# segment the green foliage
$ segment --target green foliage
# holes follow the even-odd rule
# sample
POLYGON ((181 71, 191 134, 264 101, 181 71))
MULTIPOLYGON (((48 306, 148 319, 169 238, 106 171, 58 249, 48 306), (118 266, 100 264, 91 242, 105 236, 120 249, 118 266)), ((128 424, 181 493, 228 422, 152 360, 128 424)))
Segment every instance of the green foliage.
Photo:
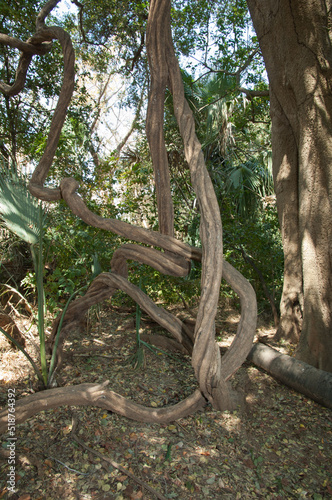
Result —
POLYGON ((283 261, 283 253, 278 218, 275 206, 268 204, 263 208, 256 212, 256 216, 249 218, 238 216, 235 218, 234 212, 224 203, 223 217, 224 249, 225 258, 245 276, 252 284, 256 292, 260 312, 270 312, 270 305, 262 287, 262 284, 254 268, 245 261, 242 254, 242 250, 254 261, 255 265, 261 272, 265 282, 277 305, 280 301, 282 289, 283 261))
MULTIPOLYGON (((220 205, 224 227, 225 255, 255 286, 262 310, 267 305, 255 272, 243 260, 241 249, 251 256, 262 272, 270 290, 278 297, 282 278, 282 252, 276 212, 266 201, 272 195, 269 102, 265 96, 251 97, 249 92, 268 89, 262 59, 245 0, 173 0, 172 5, 172 24, 175 48, 185 69, 183 76, 186 97, 194 113, 197 133, 220 205)), ((126 92, 118 93, 118 110, 136 109, 140 104, 140 96, 147 93, 147 64, 144 38, 149 1, 87 0, 74 12, 60 13, 55 9, 47 23, 61 25, 71 34, 76 52, 77 83, 48 181, 52 186, 63 177, 72 176, 80 182, 80 193, 90 209, 102 216, 117 218, 155 230, 158 226, 152 164, 142 126, 139 119, 134 143, 119 155, 106 141, 115 111, 109 109, 109 95, 122 85, 126 92)), ((96 273, 109 270, 112 253, 122 243, 118 237, 90 227, 72 215, 62 202, 49 210, 49 225, 45 233, 44 261, 47 269, 45 288, 49 309, 55 311, 79 288, 86 285, 96 273)), ((55 41, 51 52, 45 56, 34 58, 28 73, 26 89, 20 96, 2 99, 0 103, 1 155, 6 166, 12 165, 17 169, 18 157, 26 165, 36 165, 44 150, 48 129, 61 84, 62 58, 60 46, 55 41)), ((164 128, 171 176, 176 236, 191 245, 200 246, 200 214, 183 151, 183 145, 174 118, 171 95, 167 92, 164 128)), ((152 298, 168 303, 179 302, 179 293, 189 302, 199 296, 200 266, 193 262, 189 278, 166 277, 147 267, 143 267, 147 292, 152 298)), ((25 40, 33 33, 35 17, 40 3, 8 1, 2 4, 1 31, 25 40)), ((17 51, 0 45, 0 78, 7 83, 13 83, 18 59, 17 51)), ((136 263, 129 263, 130 279, 138 285, 142 269, 136 263)), ((36 286, 35 278, 29 269, 23 284, 31 289, 36 286)), ((24 207, 17 207, 17 212, 25 212, 24 207)), ((231 294, 225 287, 221 293, 231 294)))
MULTIPOLYGON (((38 306, 37 322, 40 344, 39 343, 40 352, 41 374, 37 371, 34 362, 32 364, 38 376, 46 387, 48 379, 48 375, 45 346, 45 332, 44 317, 45 313, 44 306, 45 304, 43 282, 43 229, 46 218, 42 204, 31 198, 26 186, 22 179, 13 174, 9 177, 5 178, 3 173, 0 178, 1 202, 0 211, 0 215, 6 227, 17 236, 29 244, 34 265, 37 286, 38 306)), ((24 352, 30 363, 32 359, 24 352)))
POLYGON ((272 176, 268 169, 265 167, 263 162, 255 161, 249 161, 243 164, 235 165, 231 164, 226 166, 225 173, 225 184, 226 194, 231 196, 234 201, 236 212, 243 217, 255 217, 261 206, 263 201, 269 196, 273 194, 273 183, 272 176))
POLYGON ((48 271, 45 286, 49 309, 53 311, 63 304, 74 291, 90 282, 93 277, 101 272, 110 270, 110 262, 114 251, 120 244, 120 238, 108 232, 96 229, 88 225, 73 215, 65 204, 61 203, 56 210, 50 212, 50 225, 45 235, 45 261, 48 271))
POLYGON ((188 277, 180 278, 164 275, 150 267, 134 262, 130 262, 128 266, 129 276, 130 281, 138 286, 141 279, 144 278, 144 290, 152 300, 166 304, 178 303, 183 296, 190 303, 191 301, 195 302, 200 294, 200 266, 196 263, 192 262, 192 269, 188 277))
MULTIPOLYGON (((0 216, 6 227, 18 237, 22 239, 29 244, 32 256, 34 267, 38 302, 37 323, 39 337, 39 341, 41 372, 27 352, 6 332, 0 327, 0 331, 21 350, 33 367, 36 374, 45 388, 51 384, 53 378, 57 346, 65 313, 71 301, 82 288, 72 293, 67 302, 61 317, 49 366, 46 357, 45 316, 46 315, 44 286, 43 282, 44 278, 44 264, 43 253, 44 231, 46 220, 46 216, 41 203, 31 196, 23 179, 14 174, 6 178, 2 173, 0 179, 1 202, 0 209, 0 216)), ((95 272, 97 271, 96 266, 98 261, 94 255, 95 272)))
POLYGON ((6 177, 0 173, 0 216, 6 228, 15 234, 24 241, 30 245, 35 245, 39 243, 40 229, 45 223, 46 213, 42 212, 42 220, 40 220, 39 202, 27 191, 27 186, 23 179, 18 178, 16 175, 10 174, 6 177))
POLYGON ((156 213, 156 203, 153 176, 153 171, 146 140, 142 140, 137 143, 135 150, 131 149, 127 149, 122 156, 115 171, 115 177, 118 184, 117 193, 119 201, 117 206, 120 218, 134 224, 145 225, 153 229, 157 229, 156 213))

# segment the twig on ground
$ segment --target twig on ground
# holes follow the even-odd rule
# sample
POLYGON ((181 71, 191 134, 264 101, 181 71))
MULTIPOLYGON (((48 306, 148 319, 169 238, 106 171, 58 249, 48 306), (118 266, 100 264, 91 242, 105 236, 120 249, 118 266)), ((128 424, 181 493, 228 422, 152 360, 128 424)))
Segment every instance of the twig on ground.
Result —
POLYGON ((81 475, 87 476, 91 474, 92 473, 85 473, 77 470, 68 466, 63 462, 52 456, 49 456, 48 458, 57 462, 68 469, 69 470, 78 474, 81 475))
POLYGON ((175 290, 175 291, 181 300, 184 306, 184 307, 195 320, 197 318, 197 314, 193 311, 187 303, 186 301, 180 292, 177 291, 179 290, 175 290))
POLYGON ((155 396, 160 397, 160 393, 154 392, 152 391, 148 388, 142 384, 138 384, 138 387, 145 391, 149 394, 155 396))
POLYGON ((177 421, 175 423, 179 428, 180 426, 180 429, 187 433, 189 433, 189 431, 177 421))
POLYGON ((107 355, 100 353, 93 352, 93 353, 88 354, 78 353, 74 353, 73 356, 78 357, 98 357, 112 359, 118 359, 119 357, 119 355, 107 355))
POLYGON ((108 347, 113 347, 108 344, 98 339, 92 339, 93 342, 104 345, 108 347))

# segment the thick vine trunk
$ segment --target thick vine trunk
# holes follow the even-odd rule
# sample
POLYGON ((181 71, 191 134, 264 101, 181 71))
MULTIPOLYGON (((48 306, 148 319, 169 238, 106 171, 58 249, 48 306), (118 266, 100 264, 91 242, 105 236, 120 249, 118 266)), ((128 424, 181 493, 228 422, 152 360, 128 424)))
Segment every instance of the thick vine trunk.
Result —
POLYGON ((168 36, 168 28, 170 25, 170 10, 165 2, 161 2, 156 5, 156 2, 151 2, 147 28, 146 43, 151 79, 146 124, 146 132, 151 154, 154 172, 158 212, 159 225, 159 229, 162 234, 167 234, 172 236, 174 231, 174 219, 173 206, 171 194, 170 177, 167 153, 165 144, 163 128, 164 120, 164 104, 166 87, 168 83, 168 69, 165 58, 166 43, 168 36))
POLYGON ((332 121, 332 86, 331 9, 328 2, 321 0, 299 0, 295 2, 288 0, 247 0, 265 62, 270 84, 273 145, 273 170, 278 209, 282 233, 285 259, 284 287, 281 303, 281 321, 278 334, 295 340, 300 336, 296 357, 323 370, 332 371, 332 171, 332 139, 331 135, 332 121))
MULTIPOLYGON (((173 48, 170 23, 171 0, 151 0, 147 33, 149 61, 151 67, 152 81, 147 122, 147 130, 154 167, 160 226, 160 232, 154 232, 117 220, 100 217, 89 210, 77 192, 79 185, 73 178, 62 179, 59 187, 51 189, 44 186, 51 165, 74 85, 74 56, 69 36, 61 29, 45 27, 44 18, 56 4, 58 0, 50 0, 38 19, 36 35, 30 39, 39 44, 54 38, 60 40, 64 57, 64 76, 62 88, 44 153, 32 176, 29 189, 37 198, 52 201, 63 198, 74 213, 89 225, 113 232, 128 239, 150 246, 157 246, 160 250, 134 244, 124 245, 114 253, 111 265, 112 272, 100 274, 92 283, 85 296, 74 301, 67 310, 61 332, 59 346, 63 343, 65 335, 69 335, 73 324, 80 317, 93 305, 112 296, 115 290, 121 289, 129 295, 158 323, 169 331, 181 348, 192 355, 192 362, 200 388, 178 405, 168 408, 144 408, 110 391, 105 391, 104 386, 86 385, 54 391, 47 391, 41 395, 24 400, 16 406, 16 422, 21 421, 42 409, 70 403, 80 405, 91 404, 111 409, 127 417, 143 421, 166 422, 179 418, 203 406, 208 399, 216 409, 232 409, 233 403, 228 386, 228 380, 245 360, 251 347, 256 326, 257 311, 255 294, 250 284, 231 266, 223 261, 222 238, 222 227, 218 203, 205 165, 201 146, 196 137, 193 115, 185 99, 180 69, 173 48), (201 231, 202 249, 192 248, 173 237, 173 213, 169 185, 169 175, 163 133, 163 105, 166 83, 173 94, 174 111, 182 138, 193 185, 201 211, 201 231), (154 304, 142 291, 127 280, 127 261, 133 259, 173 276, 184 276, 188 273, 190 259, 202 261, 201 294, 194 336, 182 322, 154 304), (236 336, 226 354, 221 358, 219 348, 215 341, 215 318, 219 296, 219 290, 222 276, 239 296, 241 304, 241 318, 236 336)), ((53 348, 59 322, 55 320, 49 346, 53 348)), ((0 415, 0 430, 5 427, 6 415, 4 411, 0 415)))

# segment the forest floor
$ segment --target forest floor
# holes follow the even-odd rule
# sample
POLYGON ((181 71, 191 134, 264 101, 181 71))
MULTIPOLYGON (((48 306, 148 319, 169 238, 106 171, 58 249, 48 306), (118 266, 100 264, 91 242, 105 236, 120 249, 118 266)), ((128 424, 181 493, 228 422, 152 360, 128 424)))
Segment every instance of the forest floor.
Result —
MULTIPOLYGON (((173 423, 164 425, 138 423, 99 408, 65 406, 39 414, 16 427, 16 494, 9 493, 6 488, 8 471, 7 436, 2 436, 0 458, 0 499, 41 500, 150 499, 161 498, 186 500, 195 499, 332 499, 332 412, 277 382, 263 371, 246 362, 232 379, 233 388, 242 394, 243 403, 233 412, 218 412, 208 406, 203 410, 173 423), (146 482, 155 493, 141 485, 146 482), (73 423, 77 429, 72 433, 73 423)), ((111 389, 144 405, 155 407, 177 403, 198 388, 189 357, 145 351, 145 366, 135 370, 128 360, 135 350, 135 310, 110 306, 95 310, 87 332, 73 332, 65 344, 75 352, 57 379, 58 386, 110 380, 111 389)), ((14 388, 18 399, 36 390, 36 380, 23 355, 0 339, 0 405, 5 408, 8 390, 14 388)), ((228 347, 235 333, 239 316, 235 309, 223 308, 217 316, 218 337, 221 347, 228 347)), ((272 343, 272 326, 260 321, 257 334, 271 339, 271 345, 286 353, 290 353, 292 346, 272 343)), ((160 328, 143 316, 141 326, 143 333, 160 332, 160 328)), ((29 352, 35 355, 37 338, 32 327, 28 334, 29 352)), ((173 311, 184 318, 183 307, 173 311)))

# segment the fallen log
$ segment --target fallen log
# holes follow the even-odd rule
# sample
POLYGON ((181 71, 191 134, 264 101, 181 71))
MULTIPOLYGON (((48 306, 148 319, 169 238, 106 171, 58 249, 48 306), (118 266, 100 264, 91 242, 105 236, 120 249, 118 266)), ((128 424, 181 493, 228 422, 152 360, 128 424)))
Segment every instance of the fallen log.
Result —
POLYGON ((273 348, 264 344, 255 343, 246 359, 262 369, 263 369, 269 374, 286 385, 292 388, 324 406, 332 409, 332 373, 317 369, 306 363, 279 352, 273 348))

